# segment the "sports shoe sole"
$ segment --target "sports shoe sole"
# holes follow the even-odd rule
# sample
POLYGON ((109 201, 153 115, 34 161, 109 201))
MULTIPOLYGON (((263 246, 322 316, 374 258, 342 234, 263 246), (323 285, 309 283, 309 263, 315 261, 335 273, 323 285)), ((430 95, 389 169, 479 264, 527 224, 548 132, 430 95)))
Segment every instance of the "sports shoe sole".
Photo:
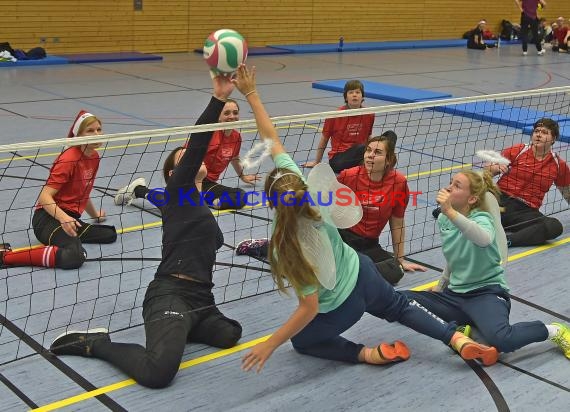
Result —
POLYGON ((481 361, 485 366, 489 366, 494 364, 498 361, 499 354, 495 347, 488 347, 474 343, 467 343, 461 348, 460 355, 464 360, 473 360, 477 359, 481 361))
MULTIPOLYGON (((141 177, 134 180, 127 185, 118 190, 114 198, 114 204, 117 206, 125 205, 129 203, 129 201, 125 202, 124 198, 127 193, 135 192, 134 189, 138 186, 147 186, 145 179, 141 177)), ((134 198, 134 193, 133 194, 133 200, 134 198)))
POLYGON ((108 334, 109 333, 108 329, 104 328, 93 328, 95 329, 90 329, 81 331, 71 330, 63 333, 56 337, 53 341, 52 346, 56 341, 65 336, 72 334, 87 334, 104 333, 108 334))
POLYGON ((410 352, 408 347, 402 341, 396 341, 391 345, 385 343, 379 344, 378 350, 380 353, 381 357, 388 361, 395 362, 403 361, 408 360, 410 356, 410 352))

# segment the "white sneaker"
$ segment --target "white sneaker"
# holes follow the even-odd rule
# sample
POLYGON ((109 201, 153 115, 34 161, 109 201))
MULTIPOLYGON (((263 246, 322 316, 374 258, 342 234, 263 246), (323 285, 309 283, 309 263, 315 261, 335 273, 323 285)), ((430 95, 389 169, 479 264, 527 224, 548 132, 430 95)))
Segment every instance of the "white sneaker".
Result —
POLYGON ((540 56, 541 56, 545 54, 545 50, 543 49, 542 49, 536 53, 540 56))
POLYGON ((147 186, 145 179, 141 177, 134 180, 128 185, 123 187, 117 191, 117 193, 114 198, 114 202, 116 206, 124 205, 128 205, 132 202, 135 197, 134 191, 137 186, 147 186))
POLYGON ((527 54, 526 50, 525 52, 524 50, 522 54, 524 55, 522 56, 524 56, 528 55, 527 54))

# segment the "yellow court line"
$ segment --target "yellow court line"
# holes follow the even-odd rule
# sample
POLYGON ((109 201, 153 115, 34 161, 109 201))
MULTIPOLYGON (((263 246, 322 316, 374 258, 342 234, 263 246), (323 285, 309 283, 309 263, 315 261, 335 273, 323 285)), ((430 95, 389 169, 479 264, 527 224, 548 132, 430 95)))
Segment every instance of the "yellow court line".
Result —
MULTIPOLYGON (((78 395, 68 398, 34 409, 32 411, 50 411, 67 406, 104 394, 133 385, 137 383, 132 379, 128 379, 109 385, 78 395)), ((236 346, 229 349, 222 350, 181 363, 179 370, 181 370, 220 358, 221 358, 254 346, 268 339, 272 335, 267 335, 236 346)))
MULTIPOLYGON (((50 411, 67 406, 107 393, 129 386, 137 383, 132 379, 128 379, 122 381, 71 397, 34 409, 32 411, 50 411)), ((222 350, 181 363, 179 370, 185 369, 247 349, 255 345, 268 339, 272 335, 267 335, 241 344, 229 349, 222 350)), ((559 241, 511 256, 508 260, 513 261, 539 252, 557 247, 570 242, 570 237, 559 241)), ((430 289, 439 282, 437 280, 410 289, 416 291, 420 291, 430 289)))
POLYGON ((509 262, 517 260, 524 257, 528 256, 547 250, 557 247, 570 242, 570 237, 551 243, 536 247, 527 251, 525 251, 509 257, 508 260, 509 262))
POLYGON ((450 171, 458 169, 464 169, 473 166, 471 163, 467 163, 465 164, 464 164, 453 166, 437 169, 429 170, 424 172, 412 173, 406 176, 407 179, 424 176, 427 175, 439 173, 450 171))

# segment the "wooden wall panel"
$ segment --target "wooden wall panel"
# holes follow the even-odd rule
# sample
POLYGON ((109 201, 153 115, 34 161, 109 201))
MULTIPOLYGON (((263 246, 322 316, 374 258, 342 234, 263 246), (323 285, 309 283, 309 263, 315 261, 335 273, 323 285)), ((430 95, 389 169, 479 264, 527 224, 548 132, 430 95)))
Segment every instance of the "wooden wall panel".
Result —
MULTIPOLYGON (((476 2, 469 0, 361 0, 354 2, 343 0, 237 0, 229 3, 211 0, 143 0, 143 10, 134 12, 132 0, 0 0, 3 17, 0 26, 0 41, 8 41, 16 48, 28 49, 37 46, 44 46, 50 54, 64 53, 118 51, 169 52, 189 51, 202 46, 204 40, 210 32, 220 28, 233 28, 241 32, 251 45, 318 43, 336 43, 342 34, 346 42, 457 38, 484 17, 488 20, 493 31, 498 32, 501 19, 518 21, 520 14, 512 0, 483 0, 476 2)), ((562 0, 549 0, 549 7, 541 13, 550 21, 560 15, 570 17, 570 3, 562 0)))

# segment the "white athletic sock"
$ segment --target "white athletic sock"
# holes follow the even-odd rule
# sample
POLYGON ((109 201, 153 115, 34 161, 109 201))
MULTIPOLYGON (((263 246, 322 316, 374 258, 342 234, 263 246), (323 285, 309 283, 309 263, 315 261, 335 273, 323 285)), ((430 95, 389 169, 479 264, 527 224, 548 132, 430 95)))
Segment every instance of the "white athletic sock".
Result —
POLYGON ((554 325, 545 325, 548 331, 548 338, 550 339, 554 337, 558 333, 560 329, 558 326, 554 325))

